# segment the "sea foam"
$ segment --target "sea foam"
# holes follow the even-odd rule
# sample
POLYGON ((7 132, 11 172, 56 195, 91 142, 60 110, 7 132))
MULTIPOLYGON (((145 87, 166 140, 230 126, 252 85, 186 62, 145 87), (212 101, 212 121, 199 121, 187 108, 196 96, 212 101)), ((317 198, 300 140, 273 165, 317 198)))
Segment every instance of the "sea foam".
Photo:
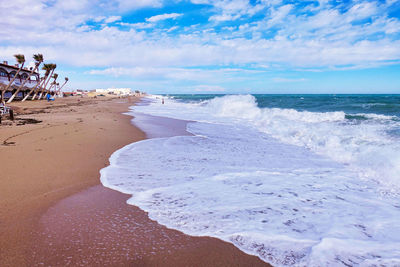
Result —
POLYGON ((397 187, 399 183, 398 171, 395 167, 399 157, 397 140, 385 132, 397 122, 381 117, 356 123, 348 120, 343 112, 314 113, 285 109, 258 108, 253 96, 226 96, 199 103, 182 103, 169 99, 164 106, 157 102, 148 105, 134 107, 132 111, 194 121, 187 124, 187 130, 194 135, 150 139, 131 144, 113 154, 110 160, 110 166, 101 171, 101 181, 106 186, 132 195, 128 202, 149 212, 149 216, 160 223, 192 235, 216 237, 234 244, 241 249, 277 266, 329 266, 380 265, 393 266, 400 265, 400 208, 397 187), (386 153, 392 153, 388 159, 386 153))

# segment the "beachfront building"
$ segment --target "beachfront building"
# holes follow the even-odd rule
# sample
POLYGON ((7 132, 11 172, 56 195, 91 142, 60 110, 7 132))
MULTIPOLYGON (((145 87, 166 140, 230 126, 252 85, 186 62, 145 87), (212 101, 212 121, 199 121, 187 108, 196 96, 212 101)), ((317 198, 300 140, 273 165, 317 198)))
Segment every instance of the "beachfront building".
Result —
MULTIPOLYGON (((19 97, 23 97, 26 90, 30 90, 31 88, 35 87, 39 79, 39 73, 35 72, 31 75, 31 70, 25 67, 18 73, 17 77, 9 88, 7 92, 5 92, 5 98, 9 98, 12 94, 12 91, 19 87, 26 79, 28 81, 24 84, 24 88, 21 91, 19 97)), ((3 61, 0 65, 0 91, 7 87, 10 82, 15 76, 19 68, 18 64, 14 65, 9 65, 7 61, 3 61)))
MULTIPOLYGON (((31 77, 30 74, 31 70, 25 67, 25 68, 21 69, 16 79, 14 80, 13 85, 14 85, 18 86, 22 84, 23 80, 28 79, 28 80, 25 84, 25 86, 30 87, 34 87, 39 79, 39 74, 40 73, 34 72, 31 77)), ((16 74, 19 68, 18 64, 12 65, 8 65, 8 61, 3 61, 3 63, 0 63, 0 82, 4 84, 9 85, 8 84, 16 74)))
POLYGON ((91 92, 95 93, 97 95, 102 95, 100 94, 107 95, 112 95, 123 96, 127 96, 132 95, 132 93, 131 88, 110 88, 106 89, 96 89, 91 92))
POLYGON ((89 92, 89 91, 81 89, 77 89, 71 93, 73 94, 71 95, 86 96, 87 96, 89 92))

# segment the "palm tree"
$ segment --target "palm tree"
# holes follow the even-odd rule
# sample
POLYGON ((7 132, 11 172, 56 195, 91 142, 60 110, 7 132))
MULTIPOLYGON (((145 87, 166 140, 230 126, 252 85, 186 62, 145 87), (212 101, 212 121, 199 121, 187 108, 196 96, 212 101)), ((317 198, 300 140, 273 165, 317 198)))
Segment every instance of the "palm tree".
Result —
POLYGON ((57 82, 56 81, 58 77, 58 74, 57 73, 53 73, 55 74, 51 77, 54 79, 50 86, 48 90, 47 89, 44 95, 44 98, 46 98, 49 93, 50 95, 51 89, 54 85, 55 89, 56 87, 57 82))
POLYGON ((57 87, 58 89, 60 84, 58 82, 54 81, 53 80, 52 86, 52 87, 51 86, 49 89, 45 97, 47 97, 47 94, 50 94, 51 96, 51 90, 54 86, 53 95, 56 96, 57 91, 57 87))
POLYGON ((52 86, 52 84, 53 82, 54 83, 58 76, 59 75, 55 73, 54 72, 57 66, 55 65, 57 64, 51 64, 51 67, 52 71, 50 75, 50 77, 48 81, 42 91, 39 97, 37 98, 39 99, 43 98, 41 97, 47 95, 47 91, 49 91, 52 86), (53 81, 50 85, 49 89, 47 89, 47 85, 51 78, 55 79, 53 81), (53 74, 54 73, 54 76, 53 74))
POLYGON ((60 83, 57 82, 54 92, 55 97, 56 96, 58 92, 60 87, 60 83))
POLYGON ((38 83, 36 87, 30 91, 28 95, 27 95, 23 101, 25 101, 30 94, 34 91, 36 91, 35 92, 31 100, 34 100, 37 95, 41 89, 48 80, 50 76, 50 73, 52 69, 52 64, 44 64, 42 68, 42 70, 45 70, 45 74, 43 78, 43 79, 40 84, 38 83))
POLYGON ((4 100, 4 96, 5 92, 9 89, 12 84, 17 77, 20 71, 23 67, 25 62, 25 58, 23 54, 17 54, 13 56, 15 57, 17 61, 20 66, 17 72, 13 78, 9 83, 6 88, 2 91, 1 98, 1 100, 5 105, 4 100))
POLYGON ((39 66, 43 61, 43 55, 41 54, 36 54, 32 56, 35 61, 35 66, 31 71, 27 79, 24 80, 24 81, 19 87, 16 91, 7 102, 7 103, 11 103, 15 97, 16 96, 17 96, 19 92, 23 87, 28 80, 28 78, 30 78, 34 72, 36 72, 39 67, 39 66))
POLYGON ((39 101, 40 100, 44 92, 44 90, 45 92, 48 84, 48 83, 52 77, 53 74, 55 69, 56 69, 56 64, 50 63, 52 64, 48 64, 50 65, 51 74, 50 72, 49 78, 46 83, 42 89, 42 91, 41 91, 39 96, 38 97, 39 101))
POLYGON ((69 78, 67 77, 65 77, 65 81, 63 85, 57 90, 57 94, 61 92, 61 90, 64 86, 69 80, 69 78))

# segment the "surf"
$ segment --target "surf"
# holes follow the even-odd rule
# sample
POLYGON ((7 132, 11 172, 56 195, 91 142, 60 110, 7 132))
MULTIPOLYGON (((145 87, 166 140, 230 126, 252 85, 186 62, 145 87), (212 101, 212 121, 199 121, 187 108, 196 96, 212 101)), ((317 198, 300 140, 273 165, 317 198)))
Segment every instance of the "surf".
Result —
POLYGON ((101 171, 101 180, 104 185, 132 195, 129 203, 140 207, 149 213, 150 217, 160 223, 191 235, 212 236, 232 243, 243 250, 277 266, 309 266, 359 264, 369 265, 378 264, 394 265, 400 263, 400 230, 397 221, 400 215, 397 186, 398 182, 397 170, 393 166, 397 163, 396 138, 386 133, 398 123, 391 118, 379 116, 361 120, 348 119, 344 111, 322 112, 299 111, 294 109, 261 107, 254 96, 240 95, 182 101, 168 98, 163 106, 156 97, 149 105, 132 107, 132 115, 139 112, 158 116, 189 120, 186 130, 194 136, 177 136, 165 138, 154 138, 132 144, 116 152, 110 159, 110 166, 101 171), (388 151, 392 151, 391 161, 386 161, 388 151))

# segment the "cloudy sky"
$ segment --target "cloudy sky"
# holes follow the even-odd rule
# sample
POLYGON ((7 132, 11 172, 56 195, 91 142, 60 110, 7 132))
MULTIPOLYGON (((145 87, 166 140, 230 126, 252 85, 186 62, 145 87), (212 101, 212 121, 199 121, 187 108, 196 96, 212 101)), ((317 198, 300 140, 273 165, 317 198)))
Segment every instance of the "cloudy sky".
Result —
POLYGON ((127 87, 152 93, 400 93, 400 0, 361 1, 329 0, 310 1, 260 0, 88 0, 16 0, 10 1, 0 0, 0 59, 15 63, 12 54, 23 53, 30 62, 33 53, 43 53, 45 61, 57 63, 60 77, 68 76, 70 80, 69 89, 81 88, 86 89, 114 87, 127 87))

